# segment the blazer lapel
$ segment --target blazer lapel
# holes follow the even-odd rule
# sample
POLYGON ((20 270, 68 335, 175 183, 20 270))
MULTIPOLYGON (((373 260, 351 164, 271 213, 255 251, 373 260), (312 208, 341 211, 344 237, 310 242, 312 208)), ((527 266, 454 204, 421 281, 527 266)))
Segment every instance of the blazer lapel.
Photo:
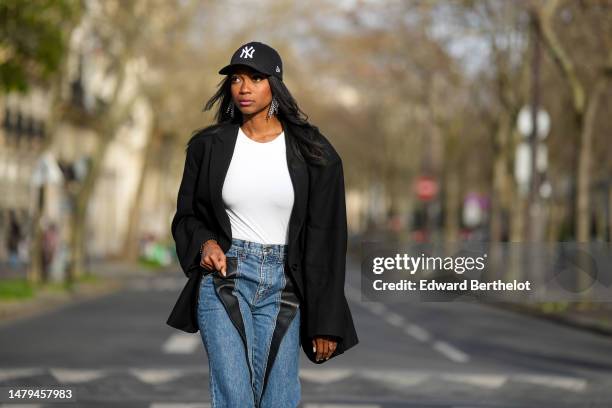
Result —
POLYGON ((223 185, 233 154, 236 142, 239 124, 231 124, 221 131, 215 134, 212 142, 209 175, 209 182, 211 202, 215 215, 225 235, 231 239, 231 225, 222 200, 222 191, 223 185))
POLYGON ((289 269, 289 274, 293 276, 296 288, 302 300, 305 296, 305 289, 303 283, 301 264, 302 252, 302 248, 298 248, 299 242, 298 238, 302 227, 305 221, 307 208, 309 178, 306 163, 296 153, 297 146, 290 127, 284 124, 286 143, 286 153, 289 172, 293 186, 294 192, 294 202, 289 221, 289 235, 288 239, 289 249, 288 263, 289 269))
POLYGON ((306 204, 308 200, 308 175, 305 162, 297 156, 296 150, 297 148, 292 130, 289 125, 283 122, 286 144, 286 155, 289 172, 293 186, 294 192, 294 203, 289 222, 289 244, 291 245, 298 236, 305 219, 306 213, 306 204))

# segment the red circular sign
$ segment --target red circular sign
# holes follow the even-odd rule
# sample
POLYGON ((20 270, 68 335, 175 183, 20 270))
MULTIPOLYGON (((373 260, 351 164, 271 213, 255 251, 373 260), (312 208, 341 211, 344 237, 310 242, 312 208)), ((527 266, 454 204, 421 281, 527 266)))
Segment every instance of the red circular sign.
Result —
POLYGON ((438 184, 432 177, 426 176, 421 176, 417 178, 415 186, 416 193, 418 198, 423 201, 428 201, 432 199, 437 195, 438 191, 438 184))

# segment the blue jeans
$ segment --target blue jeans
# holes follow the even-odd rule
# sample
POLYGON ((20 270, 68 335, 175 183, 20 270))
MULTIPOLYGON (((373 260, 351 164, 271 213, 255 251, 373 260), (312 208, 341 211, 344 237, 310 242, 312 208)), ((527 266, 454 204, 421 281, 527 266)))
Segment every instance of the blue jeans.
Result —
POLYGON ((236 275, 224 278, 217 270, 202 277, 198 302, 198 318, 199 328, 209 361, 210 394, 213 408, 229 407, 286 408, 298 407, 301 397, 301 386, 299 378, 300 332, 300 307, 291 280, 285 273, 285 263, 288 245, 263 244, 234 238, 226 257, 237 257, 236 275))

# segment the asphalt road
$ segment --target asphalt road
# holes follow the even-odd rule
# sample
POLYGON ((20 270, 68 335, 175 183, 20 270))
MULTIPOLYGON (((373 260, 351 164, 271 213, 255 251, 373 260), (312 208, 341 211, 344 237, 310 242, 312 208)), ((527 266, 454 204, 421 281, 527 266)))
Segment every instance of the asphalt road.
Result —
MULTIPOLYGON (((313 364, 303 355, 301 373, 303 408, 451 407, 455 408, 612 407, 612 338, 478 304, 456 303, 385 304, 362 301, 359 290, 359 270, 350 263, 346 290, 360 340, 355 348, 321 366, 313 364)), ((48 387, 72 389, 76 400, 58 406, 91 407, 209 408, 207 358, 199 335, 180 332, 166 325, 165 321, 185 281, 184 275, 177 268, 173 273, 147 278, 134 278, 125 290, 96 299, 72 304, 31 317, 0 326, 0 387, 48 387)), ((19 404, 3 402, 0 407, 58 407, 57 403, 23 402, 19 404)))

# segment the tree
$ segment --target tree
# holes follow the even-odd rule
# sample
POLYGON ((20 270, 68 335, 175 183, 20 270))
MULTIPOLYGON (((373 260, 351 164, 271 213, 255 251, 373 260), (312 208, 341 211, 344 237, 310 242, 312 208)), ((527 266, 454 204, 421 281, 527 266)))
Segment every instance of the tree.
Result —
POLYGON ((22 92, 27 91, 32 81, 48 81, 59 70, 67 49, 67 39, 74 24, 79 19, 80 9, 79 0, 43 0, 34 2, 15 0, 3 0, 0 4, 0 79, 4 92, 15 90, 22 92))
MULTIPOLYGON (((539 25, 548 51, 562 73, 566 85, 570 91, 576 126, 580 132, 577 154, 577 198, 575 211, 576 237, 577 242, 590 242, 591 203, 592 155, 594 132, 597 114, 604 95, 609 88, 612 76, 612 17, 610 13, 612 2, 582 2, 578 5, 572 2, 565 6, 561 0, 548 0, 544 3, 533 2, 532 6, 533 14, 539 25), (593 72, 584 66, 579 68, 572 58, 568 47, 561 39, 556 28, 561 10, 567 15, 586 14, 579 29, 587 28, 585 33, 602 58, 592 62, 593 72), (586 21, 591 22, 587 27, 586 21)), ((588 44, 585 40, 581 45, 586 48, 588 44)))

